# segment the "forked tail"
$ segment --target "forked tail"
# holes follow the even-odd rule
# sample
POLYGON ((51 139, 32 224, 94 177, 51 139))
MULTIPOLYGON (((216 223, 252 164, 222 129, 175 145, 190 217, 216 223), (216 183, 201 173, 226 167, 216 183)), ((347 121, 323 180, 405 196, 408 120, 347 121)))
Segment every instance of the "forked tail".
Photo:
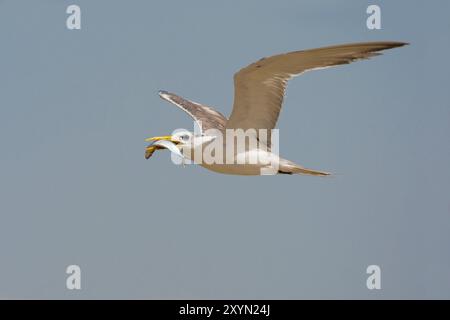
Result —
POLYGON ((328 172, 314 170, 305 168, 289 161, 288 160, 284 160, 281 164, 278 173, 281 174, 300 174, 318 176, 329 176, 332 174, 328 172))
POLYGON ((294 169, 293 167, 292 173, 299 174, 311 175, 318 176, 330 176, 331 174, 332 173, 320 171, 314 170, 309 169, 300 167, 295 167, 294 169))

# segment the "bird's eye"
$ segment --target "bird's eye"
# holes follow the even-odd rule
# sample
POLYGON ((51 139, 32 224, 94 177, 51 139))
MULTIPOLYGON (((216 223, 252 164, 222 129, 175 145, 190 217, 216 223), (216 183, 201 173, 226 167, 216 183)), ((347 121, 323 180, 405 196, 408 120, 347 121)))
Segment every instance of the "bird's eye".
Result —
POLYGON ((181 138, 183 141, 188 141, 189 140, 189 136, 187 135, 182 135, 181 138))

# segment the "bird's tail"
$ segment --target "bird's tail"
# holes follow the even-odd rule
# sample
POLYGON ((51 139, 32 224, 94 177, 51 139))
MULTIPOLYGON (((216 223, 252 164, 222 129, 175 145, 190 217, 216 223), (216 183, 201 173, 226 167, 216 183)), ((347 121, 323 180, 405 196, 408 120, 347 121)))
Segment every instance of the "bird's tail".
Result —
POLYGON ((311 175, 316 176, 330 176, 331 174, 332 173, 321 171, 313 170, 305 168, 299 166, 295 166, 297 167, 292 168, 292 173, 299 174, 311 175))
POLYGON ((282 159, 279 169, 278 173, 283 174, 300 174, 318 176, 329 176, 332 174, 328 172, 314 170, 305 168, 292 162, 288 160, 282 159))

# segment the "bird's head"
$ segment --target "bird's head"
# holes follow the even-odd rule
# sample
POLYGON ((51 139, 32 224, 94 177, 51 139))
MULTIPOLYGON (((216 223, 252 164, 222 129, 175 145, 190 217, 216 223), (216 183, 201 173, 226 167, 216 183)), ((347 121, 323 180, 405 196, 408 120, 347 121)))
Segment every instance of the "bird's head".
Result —
POLYGON ((150 142, 152 143, 147 146, 145 154, 146 159, 150 158, 154 152, 159 149, 168 149, 173 152, 181 156, 182 156, 181 150, 185 148, 193 149, 200 145, 203 145, 204 143, 212 141, 216 137, 210 136, 196 135, 189 131, 185 130, 175 131, 172 135, 162 136, 158 136, 150 138, 145 139, 145 141, 150 142))

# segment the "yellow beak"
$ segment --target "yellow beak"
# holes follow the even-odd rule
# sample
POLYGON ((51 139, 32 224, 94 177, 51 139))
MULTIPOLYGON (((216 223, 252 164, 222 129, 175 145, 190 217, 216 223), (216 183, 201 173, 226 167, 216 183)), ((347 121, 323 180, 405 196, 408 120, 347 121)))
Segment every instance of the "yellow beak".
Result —
POLYGON ((170 136, 158 136, 145 139, 146 142, 161 140, 165 140, 173 142, 177 142, 172 139, 172 136, 168 135, 170 136))
MULTIPOLYGON (((166 136, 158 136, 145 139, 146 142, 156 141, 160 140, 164 140, 169 141, 176 144, 179 144, 179 141, 172 139, 174 138, 170 135, 166 136)), ((155 151, 159 149, 163 149, 165 148, 160 146, 154 145, 148 145, 145 152, 145 158, 147 159, 151 157, 154 152, 155 151)))

